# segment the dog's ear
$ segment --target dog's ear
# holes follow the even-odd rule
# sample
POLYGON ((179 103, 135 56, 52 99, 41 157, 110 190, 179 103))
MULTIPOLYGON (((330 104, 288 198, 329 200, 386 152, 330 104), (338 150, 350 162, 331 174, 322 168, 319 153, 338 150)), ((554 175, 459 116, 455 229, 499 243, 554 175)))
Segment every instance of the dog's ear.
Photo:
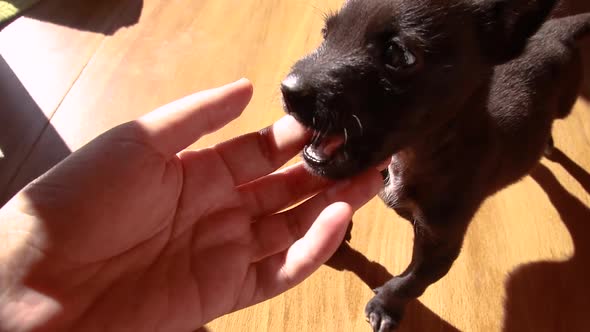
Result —
POLYGON ((555 0, 476 0, 478 8, 478 22, 480 33, 480 41, 485 55, 494 63, 503 63, 519 55, 525 47, 529 38, 538 30, 548 17, 557 1, 555 0))

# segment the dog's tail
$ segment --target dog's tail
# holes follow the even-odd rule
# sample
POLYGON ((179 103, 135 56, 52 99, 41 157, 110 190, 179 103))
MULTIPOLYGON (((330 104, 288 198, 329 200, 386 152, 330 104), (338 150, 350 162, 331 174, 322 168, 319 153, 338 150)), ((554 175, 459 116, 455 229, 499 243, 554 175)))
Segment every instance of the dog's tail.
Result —
POLYGON ((574 15, 550 20, 541 28, 559 40, 571 46, 576 47, 579 40, 590 37, 590 13, 589 13, 574 15))

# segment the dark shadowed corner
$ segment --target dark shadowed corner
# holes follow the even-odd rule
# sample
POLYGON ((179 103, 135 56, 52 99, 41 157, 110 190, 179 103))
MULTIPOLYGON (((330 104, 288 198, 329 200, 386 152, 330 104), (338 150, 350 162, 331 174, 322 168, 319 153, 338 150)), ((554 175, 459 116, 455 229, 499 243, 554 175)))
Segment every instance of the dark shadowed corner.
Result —
POLYGON ((3 155, 0 159, 0 206, 4 205, 4 203, 26 184, 47 170, 68 155, 70 151, 59 135, 51 125, 45 115, 26 90, 4 59, 0 55, 0 147, 3 155), (51 144, 43 153, 42 163, 35 165, 34 171, 20 176, 16 181, 17 176, 35 144, 43 134, 47 136, 51 144))
MULTIPOLYGON (((590 316, 588 312, 590 305, 590 288, 587 283, 590 278, 590 214, 590 208, 565 189, 547 167, 540 165, 530 174, 547 194, 551 202, 558 212, 561 220, 570 234, 574 247, 574 256, 564 262, 544 261, 527 264, 520 267, 509 276, 506 292, 504 332, 551 331, 590 331, 590 316)), ((590 193, 590 174, 562 152, 556 149, 551 159, 560 164, 590 193)))
MULTIPOLYGON (((348 271, 352 272, 364 282, 370 289, 375 289, 393 277, 387 270, 387 269, 378 263, 369 260, 361 253, 352 248, 345 242, 329 261, 327 265, 339 271, 348 271)), ((404 317, 397 331, 401 332, 420 331, 454 332, 459 332, 459 330, 433 312, 417 300, 409 303, 406 309, 404 317)), ((368 322, 366 330, 370 329, 368 322)), ((364 308, 360 308, 357 310, 364 310, 364 308)), ((365 300, 369 301, 370 297, 365 300)))
POLYGON ((583 59, 583 63, 584 77, 581 90, 580 92, 582 97, 590 101, 590 38, 589 38, 583 42, 581 47, 583 59))
MULTIPOLYGON (((110 35, 114 34, 118 29, 136 24, 139 20, 143 6, 143 0, 105 0, 101 1, 87 0, 40 0, 37 4, 24 11, 23 16, 38 20, 69 27, 79 30, 88 31, 110 35)), ((11 20, 0 25, 0 29, 19 18, 16 17, 11 20)))

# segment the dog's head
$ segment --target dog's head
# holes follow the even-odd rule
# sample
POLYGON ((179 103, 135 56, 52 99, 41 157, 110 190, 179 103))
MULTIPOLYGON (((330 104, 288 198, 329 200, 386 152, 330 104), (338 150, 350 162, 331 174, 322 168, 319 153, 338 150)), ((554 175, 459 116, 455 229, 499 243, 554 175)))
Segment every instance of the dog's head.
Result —
POLYGON ((453 117, 473 94, 489 80, 493 66, 507 61, 518 55, 526 45, 528 39, 539 27, 551 11, 555 0, 348 0, 340 11, 328 17, 323 32, 323 42, 314 52, 297 62, 281 85, 286 112, 314 131, 313 139, 303 150, 304 159, 314 173, 327 177, 336 178, 352 176, 387 159, 397 151, 421 139, 453 117))

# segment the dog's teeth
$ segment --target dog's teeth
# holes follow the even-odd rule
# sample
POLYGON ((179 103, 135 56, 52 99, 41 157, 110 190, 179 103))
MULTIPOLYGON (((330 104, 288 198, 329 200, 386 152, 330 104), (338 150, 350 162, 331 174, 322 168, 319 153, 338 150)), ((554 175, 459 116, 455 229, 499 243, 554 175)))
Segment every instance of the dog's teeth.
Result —
POLYGON ((315 146, 318 142, 320 138, 320 136, 319 132, 315 131, 314 131, 312 136, 311 143, 311 144, 315 146))
POLYGON ((344 137, 335 136, 327 137, 314 144, 312 143, 305 147, 305 154, 309 157, 319 162, 328 160, 334 156, 336 152, 342 145, 344 141, 344 137))
POLYGON ((305 152, 308 156, 317 161, 321 161, 325 159, 325 157, 320 155, 316 149, 313 146, 309 145, 308 147, 307 145, 305 152))

